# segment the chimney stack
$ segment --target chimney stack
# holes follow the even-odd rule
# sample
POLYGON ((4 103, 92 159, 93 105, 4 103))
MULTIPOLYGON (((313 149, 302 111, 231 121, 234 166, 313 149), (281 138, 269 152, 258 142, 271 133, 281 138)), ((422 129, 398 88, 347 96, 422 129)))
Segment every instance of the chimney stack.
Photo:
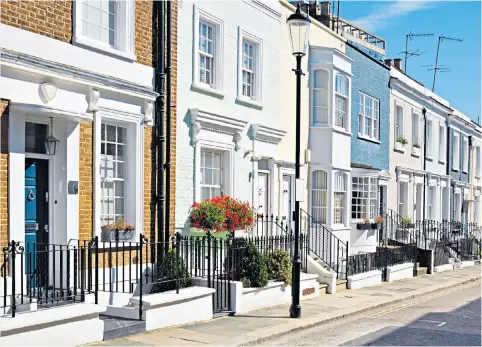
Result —
POLYGON ((402 59, 400 58, 396 58, 392 61, 394 61, 394 67, 401 71, 402 71, 401 62, 402 64, 402 59))
POLYGON ((384 61, 385 65, 387 65, 389 67, 393 66, 392 65, 392 59, 385 59, 384 61))

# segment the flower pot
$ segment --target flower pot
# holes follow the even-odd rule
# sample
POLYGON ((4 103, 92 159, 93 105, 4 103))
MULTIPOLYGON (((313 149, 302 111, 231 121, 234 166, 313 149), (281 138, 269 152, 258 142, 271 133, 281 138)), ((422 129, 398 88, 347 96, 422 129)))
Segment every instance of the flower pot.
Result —
POLYGON ((396 150, 400 150, 400 151, 404 150, 405 146, 405 145, 399 142, 396 142, 395 144, 395 148, 396 150))
POLYGON ((103 228, 102 230, 101 237, 101 241, 104 242, 108 242, 112 241, 119 242, 127 242, 134 241, 135 233, 135 228, 134 230, 130 229, 119 229, 103 228))
POLYGON ((370 223, 358 223, 357 226, 357 230, 371 230, 372 228, 372 224, 370 223))

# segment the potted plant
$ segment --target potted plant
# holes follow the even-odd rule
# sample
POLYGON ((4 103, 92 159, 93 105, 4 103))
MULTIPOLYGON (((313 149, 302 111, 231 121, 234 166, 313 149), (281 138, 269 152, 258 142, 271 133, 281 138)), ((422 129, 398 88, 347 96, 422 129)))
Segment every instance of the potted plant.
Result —
POLYGON ((102 226, 101 241, 107 242, 110 241, 118 241, 122 242, 129 241, 133 241, 135 234, 135 227, 126 223, 123 217, 114 223, 102 226))
POLYGON ((402 228, 414 228, 415 226, 414 222, 413 224, 411 218, 407 217, 404 218, 402 218, 401 223, 402 228))
POLYGON ((357 230, 368 230, 372 229, 372 223, 371 225, 370 220, 366 215, 364 218, 363 216, 363 221, 361 223, 357 223, 357 230))
POLYGON ((398 149, 403 149, 408 142, 405 138, 401 137, 397 137, 396 140, 395 148, 398 149))
POLYGON ((383 217, 381 216, 377 216, 375 220, 375 223, 372 223, 372 229, 381 229, 381 225, 383 222, 383 217))
POLYGON ((230 234, 235 234, 235 236, 239 236, 250 230, 254 227, 255 223, 256 210, 247 202, 243 202, 238 199, 235 199, 228 196, 220 196, 197 203, 192 204, 189 216, 189 220, 191 228, 191 235, 202 235, 208 232, 212 232, 218 237, 224 237, 230 234))

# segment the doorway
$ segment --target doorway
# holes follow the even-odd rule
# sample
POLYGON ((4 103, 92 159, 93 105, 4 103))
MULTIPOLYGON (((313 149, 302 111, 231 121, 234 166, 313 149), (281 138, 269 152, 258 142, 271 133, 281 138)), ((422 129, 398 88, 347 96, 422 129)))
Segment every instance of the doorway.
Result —
POLYGON ((262 214, 264 216, 268 216, 269 212, 269 202, 268 177, 268 173, 264 172, 259 172, 258 175, 258 214, 262 214))
POLYGON ((284 223, 289 226, 290 230, 292 230, 294 226, 293 223, 294 201, 294 192, 293 185, 294 179, 293 175, 284 174, 282 184, 282 213, 281 217, 283 222, 284 223))
POLYGON ((49 262, 48 247, 49 239, 48 235, 49 229, 48 185, 49 179, 49 163, 47 159, 25 158, 25 257, 27 281, 28 288, 43 287, 48 281, 48 260, 49 262))

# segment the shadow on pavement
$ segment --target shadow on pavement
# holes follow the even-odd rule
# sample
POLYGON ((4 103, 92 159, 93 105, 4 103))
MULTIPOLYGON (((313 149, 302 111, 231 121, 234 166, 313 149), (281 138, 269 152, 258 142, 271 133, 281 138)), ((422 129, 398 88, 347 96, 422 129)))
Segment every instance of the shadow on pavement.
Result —
POLYGON ((432 312, 424 315, 406 326, 400 327, 387 327, 353 340, 347 342, 342 345, 351 346, 430 346, 482 346, 481 333, 481 299, 477 299, 450 312, 432 312))

